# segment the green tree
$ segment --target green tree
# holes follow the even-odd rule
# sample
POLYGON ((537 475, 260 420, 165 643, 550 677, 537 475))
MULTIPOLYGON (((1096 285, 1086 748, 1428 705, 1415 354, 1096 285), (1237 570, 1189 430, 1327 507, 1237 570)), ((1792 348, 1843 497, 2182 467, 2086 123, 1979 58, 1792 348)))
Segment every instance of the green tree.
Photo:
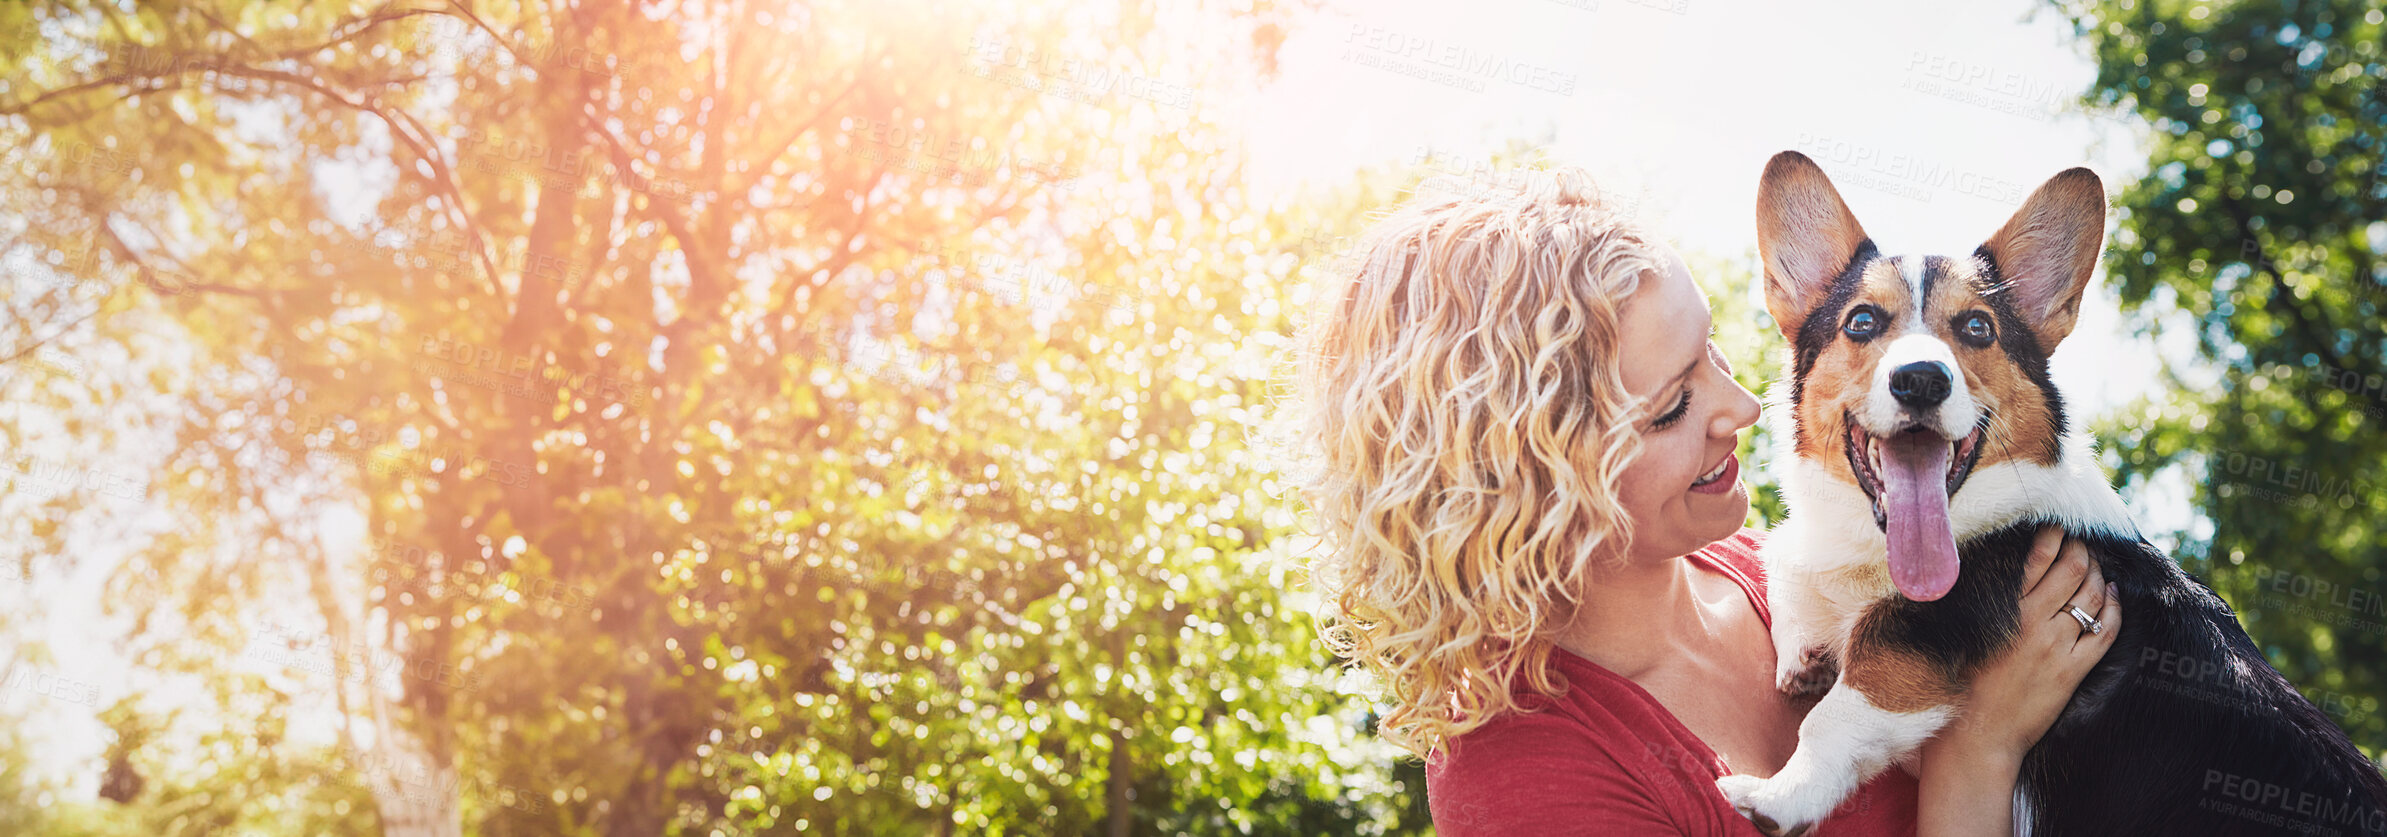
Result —
POLYGON ((151 692, 201 696, 188 713, 126 703, 110 719, 145 790, 74 814, 133 830, 450 833, 1370 832, 1411 827, 1422 787, 1397 782, 1357 700, 1336 690, 1285 560, 1294 523, 1250 438, 1284 345, 1301 228, 1250 198, 1217 114, 1269 68, 1283 13, 1269 4, 961 7, 926 3, 590 3, 197 3, 0 6, 11 79, 0 92, 10 242, 76 290, 12 326, 15 343, 164 349, 128 394, 62 390, 42 405, 73 440, 105 446, 136 404, 166 446, 151 486, 172 520, 114 574, 110 589, 151 692), (269 740, 295 705, 332 713, 340 733, 322 750, 269 740))
POLYGON ((2151 124, 2148 176, 2121 191, 2119 228, 2105 263, 2126 304, 2146 325, 2176 323, 2193 331, 2199 368, 2176 371, 2160 397, 2100 428, 2101 446, 2129 490, 2144 490, 2170 468, 2188 474, 2200 522, 2181 535, 2180 560, 2232 603, 2272 662, 2375 756, 2387 748, 2387 723, 2378 701, 2387 690, 2387 601, 2377 596, 2387 555, 2387 386, 2387 221, 2387 12, 2379 2, 2175 2, 2168 0, 2059 2, 2100 67, 2087 100, 2121 118, 2151 124))

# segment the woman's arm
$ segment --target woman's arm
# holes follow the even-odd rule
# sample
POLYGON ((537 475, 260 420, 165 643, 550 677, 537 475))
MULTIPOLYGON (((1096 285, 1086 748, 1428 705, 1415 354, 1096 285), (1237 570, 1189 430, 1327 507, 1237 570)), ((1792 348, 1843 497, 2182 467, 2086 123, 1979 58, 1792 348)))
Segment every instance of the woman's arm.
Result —
POLYGON ((2014 644, 1974 675, 1961 715, 1922 747, 1918 795, 1918 834, 1933 837, 2013 834, 2012 801, 2022 759, 2056 719, 2079 684, 2110 647, 2120 628, 2120 603, 2081 543, 2064 539, 2060 529, 2050 525, 2039 531, 2025 569, 2020 634, 2014 644), (2104 623, 2103 633, 2088 634, 2064 608, 2075 604, 2104 623))

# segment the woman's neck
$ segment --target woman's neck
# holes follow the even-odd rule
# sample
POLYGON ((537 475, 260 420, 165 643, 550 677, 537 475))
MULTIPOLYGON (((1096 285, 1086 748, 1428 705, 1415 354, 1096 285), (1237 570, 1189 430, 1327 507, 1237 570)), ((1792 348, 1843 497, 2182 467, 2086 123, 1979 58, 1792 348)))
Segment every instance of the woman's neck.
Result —
POLYGON ((1691 561, 1684 556, 1666 560, 1639 562, 1597 574, 1570 622, 1553 638, 1557 645, 1628 679, 1638 680, 1664 663, 1681 657, 1683 652, 1710 641, 1718 625, 1693 586, 1691 561))

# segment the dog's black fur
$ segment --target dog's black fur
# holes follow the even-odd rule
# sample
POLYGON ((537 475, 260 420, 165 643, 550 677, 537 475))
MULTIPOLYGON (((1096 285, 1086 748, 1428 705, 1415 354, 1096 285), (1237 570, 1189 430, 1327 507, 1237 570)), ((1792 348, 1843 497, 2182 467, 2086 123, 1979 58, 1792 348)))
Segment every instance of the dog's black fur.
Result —
MULTIPOLYGON (((2054 725, 2026 756, 2019 779, 2030 812, 2016 823, 2018 833, 2047 837, 2133 835, 2387 834, 2387 780, 2336 725, 2270 666, 2222 599, 2149 543, 2090 532, 2076 532, 2120 596, 2123 619, 2114 644, 2080 686, 2054 725)), ((2055 520, 2027 519, 1961 544, 1962 574, 1946 597, 1925 603, 1894 596, 1871 607, 1858 624, 1861 640, 1918 649, 1969 674, 2017 636, 2022 576, 2035 532, 2055 520)))

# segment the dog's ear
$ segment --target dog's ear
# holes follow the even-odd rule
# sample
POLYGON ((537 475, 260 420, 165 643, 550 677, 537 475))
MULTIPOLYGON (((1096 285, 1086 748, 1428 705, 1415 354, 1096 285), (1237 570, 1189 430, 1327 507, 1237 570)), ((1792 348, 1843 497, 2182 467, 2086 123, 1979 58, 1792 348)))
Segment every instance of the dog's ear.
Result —
POLYGON ((2105 234, 2107 199, 2100 178, 2088 168, 2078 167, 2059 173, 2035 190, 2011 219, 1982 246, 1979 254, 1994 264, 2000 283, 1990 292, 2009 294, 2016 312, 2034 325, 2049 352, 2075 327, 2081 299, 2099 259, 2105 234))
POLYGON ((1797 151, 1784 151, 1771 158, 1761 179, 1756 212, 1759 249, 1764 268, 1767 306, 1781 332, 1794 342, 1809 311, 1825 297, 1834 282, 1868 238, 1823 171, 1810 159, 1797 151))

